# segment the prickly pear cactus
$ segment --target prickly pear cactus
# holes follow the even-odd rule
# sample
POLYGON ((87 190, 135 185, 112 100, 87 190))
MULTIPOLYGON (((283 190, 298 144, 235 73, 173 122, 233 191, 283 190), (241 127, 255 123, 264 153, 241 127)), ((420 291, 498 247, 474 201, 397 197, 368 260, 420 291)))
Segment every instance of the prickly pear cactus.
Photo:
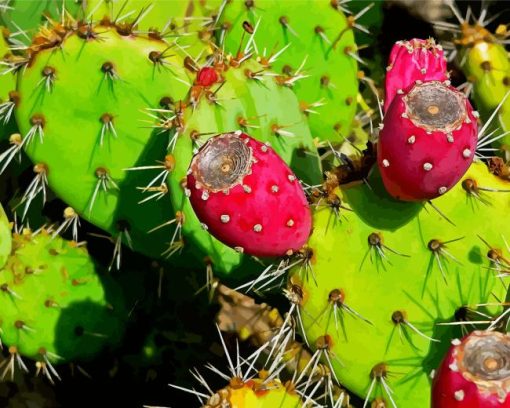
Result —
POLYGON ((86 248, 73 241, 66 241, 44 229, 36 233, 26 229, 19 233, 13 233, 13 250, 6 263, 0 272, 0 338, 3 344, 9 347, 11 363, 3 367, 2 378, 14 374, 14 366, 18 367, 26 371, 26 366, 21 357, 25 357, 36 361, 36 368, 49 378, 59 377, 52 365, 68 362, 90 359, 107 345, 114 345, 120 340, 125 322, 125 312, 122 299, 112 281, 100 278, 96 271, 96 267, 87 252, 86 248))
MULTIPOLYGON (((119 24, 105 26, 80 25, 77 31, 70 31, 60 46, 65 52, 54 54, 53 45, 34 43, 31 63, 21 79, 18 91, 21 98, 16 115, 24 139, 18 145, 23 147, 36 164, 36 171, 42 192, 45 182, 81 216, 111 233, 116 246, 122 242, 152 257, 167 257, 182 251, 189 251, 193 256, 188 258, 174 257, 182 265, 213 263, 217 272, 229 271, 241 261, 240 255, 220 244, 202 230, 187 201, 182 183, 195 148, 214 133, 246 127, 255 129, 255 137, 263 141, 274 141, 276 151, 309 183, 319 181, 321 171, 316 149, 307 126, 300 114, 297 101, 291 91, 280 86, 255 61, 233 62, 231 67, 220 62, 221 83, 203 85, 189 78, 185 67, 192 71, 197 69, 194 62, 170 51, 173 46, 158 39, 139 36, 128 26, 119 24), (77 94, 73 84, 79 77, 81 91, 77 94), (71 122, 77 133, 67 131, 71 122), (140 64, 125 63, 137 58, 140 64), (168 201, 169 190, 173 206, 168 201), (164 226, 174 226, 170 232, 164 226), (164 182, 169 177, 169 188, 164 182)), ((27 193, 24 199, 26 207, 35 197, 27 193)), ((117 266, 120 254, 117 250, 117 266)))
POLYGON ((226 269, 220 265, 239 264, 240 254, 224 246, 219 247, 217 241, 205 230, 192 209, 183 184, 196 149, 216 134, 242 130, 261 142, 268 142, 287 164, 308 184, 314 184, 321 179, 321 168, 316 149, 306 122, 300 113, 297 99, 290 90, 279 85, 271 75, 271 71, 251 59, 239 63, 236 59, 221 62, 222 55, 217 55, 218 60, 217 69, 221 77, 218 82, 209 87, 194 86, 191 92, 190 105, 184 110, 182 128, 183 136, 176 139, 173 155, 177 158, 174 169, 169 175, 169 184, 173 206, 184 214, 183 231, 194 247, 201 249, 203 254, 208 256, 215 270, 226 269))
MULTIPOLYGON (((314 231, 309 241, 308 278, 300 267, 291 278, 288 290, 294 303, 299 306, 307 339, 332 369, 342 384, 368 401, 378 397, 385 399, 387 406, 397 406, 401 408, 430 406, 430 375, 449 346, 449 341, 453 336, 451 323, 467 309, 504 300, 507 286, 498 279, 507 233, 501 223, 510 203, 510 184, 489 173, 484 163, 474 163, 460 182, 449 192, 430 204, 395 202, 385 191, 378 174, 374 172, 368 181, 370 185, 358 183, 331 189, 314 215, 314 231), (340 215, 335 215, 333 204, 339 202, 350 211, 340 209, 340 215), (333 206, 327 212, 324 206, 333 206)), ((497 311, 496 305, 487 309, 497 311)))
POLYGON ((356 97, 358 88, 357 69, 357 50, 352 29, 355 22, 353 16, 346 17, 341 10, 340 1, 320 0, 301 0, 292 2, 292 7, 285 1, 258 0, 250 1, 233 0, 226 3, 220 19, 223 28, 219 31, 219 45, 224 44, 226 50, 234 55, 239 54, 258 53, 260 61, 269 66, 279 75, 277 79, 284 85, 292 88, 298 97, 302 112, 308 119, 313 136, 322 140, 341 141, 349 135, 356 108, 356 97))

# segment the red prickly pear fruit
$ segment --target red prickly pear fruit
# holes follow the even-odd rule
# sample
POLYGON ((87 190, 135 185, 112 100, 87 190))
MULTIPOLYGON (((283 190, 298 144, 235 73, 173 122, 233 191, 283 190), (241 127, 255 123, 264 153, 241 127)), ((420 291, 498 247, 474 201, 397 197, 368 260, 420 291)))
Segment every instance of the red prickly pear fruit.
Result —
POLYGON ((404 92, 417 81, 421 81, 425 82, 431 80, 444 81, 449 78, 446 61, 442 47, 436 44, 433 38, 427 40, 419 39, 412 39, 408 41, 400 41, 396 42, 391 51, 387 68, 385 87, 385 91, 384 112, 386 112, 395 96, 399 93, 404 92))
POLYGON ((432 388, 432 408, 510 408, 510 335, 492 331, 475 331, 460 340, 454 340, 451 347, 434 377, 432 388))
POLYGON ((282 256, 301 249, 307 240, 311 230, 311 212, 302 186, 292 171, 273 149, 239 131, 231 133, 224 133, 211 138, 193 157, 188 173, 187 187, 191 203, 197 216, 211 234, 224 243, 240 251, 257 256, 282 256))
POLYGON ((396 96, 384 118, 377 148, 378 164, 386 190, 395 198, 404 201, 426 201, 437 197, 445 193, 455 185, 466 172, 473 160, 477 144, 477 119, 469 102, 463 94, 447 83, 436 81, 415 84, 407 93, 396 96))
POLYGON ((218 75, 215 69, 211 67, 203 67, 205 68, 201 68, 197 74, 196 81, 196 85, 205 87, 209 87, 216 83, 219 80, 218 75))

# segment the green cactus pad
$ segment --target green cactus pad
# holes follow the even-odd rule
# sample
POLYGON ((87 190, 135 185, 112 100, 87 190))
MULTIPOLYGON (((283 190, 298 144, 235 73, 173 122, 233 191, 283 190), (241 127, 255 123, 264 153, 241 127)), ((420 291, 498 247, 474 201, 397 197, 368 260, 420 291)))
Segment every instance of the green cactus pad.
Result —
POLYGON ((220 20, 227 31, 220 31, 220 42, 224 41, 226 50, 236 56, 239 50, 244 51, 249 38, 244 22, 250 22, 252 30, 259 24, 254 37, 254 44, 261 60, 269 64, 276 73, 281 74, 280 80, 292 87, 299 99, 303 113, 308 117, 313 137, 325 141, 339 142, 348 136, 356 110, 356 97, 358 89, 357 62, 350 54, 355 54, 357 49, 349 22, 334 2, 327 0, 298 0, 292 2, 292 7, 285 1, 260 0, 250 1, 233 0, 227 3, 220 20), (270 58, 287 46, 284 52, 273 62, 270 58), (294 82, 292 77, 303 74, 305 77, 294 82), (242 32, 245 32, 243 44, 241 42, 242 32))
POLYGON ((300 113, 298 102, 292 91, 277 84, 270 72, 254 60, 246 60, 239 65, 234 62, 221 73, 224 81, 208 89, 202 90, 194 106, 189 106, 184 114, 184 130, 177 140, 173 153, 176 158, 175 169, 169 174, 169 182, 173 206, 184 213, 185 219, 182 227, 185 235, 197 252, 208 256, 215 271, 226 272, 240 262, 241 254, 222 244, 205 231, 197 218, 185 193, 183 185, 194 151, 208 139, 216 134, 242 130, 251 136, 263 142, 269 142, 274 149, 302 180, 309 184, 315 184, 321 180, 321 169, 317 151, 306 122, 300 113))
POLYGON ((189 82, 183 67, 183 61, 162 41, 130 35, 121 35, 117 27, 96 26, 94 35, 88 29, 70 33, 58 49, 50 48, 37 52, 22 77, 18 89, 21 97, 16 114, 24 142, 24 148, 34 163, 44 163, 48 182, 53 191, 84 218, 129 244, 131 238, 133 249, 158 258, 167 246, 168 232, 159 230, 148 235, 148 231, 174 217, 168 195, 139 204, 151 191, 141 192, 164 167, 157 161, 164 159, 169 137, 152 128, 152 117, 164 98, 179 99, 185 96, 189 88, 189 82), (130 171, 125 169, 138 167, 142 165, 161 166, 157 169, 130 171), (29 133, 38 127, 42 131, 27 141, 29 133))
POLYGON ((126 312, 122 300, 112 281, 97 275, 95 266, 84 247, 80 247, 73 241, 66 241, 57 236, 53 238, 49 231, 43 230, 37 234, 24 230, 21 234, 13 233, 13 251, 6 264, 0 272, 0 337, 4 345, 9 346, 10 354, 17 354, 43 363, 56 364, 92 358, 107 345, 115 345, 120 339, 124 330, 126 312))
MULTIPOLYGON (((427 204, 396 202, 387 195, 377 172, 369 178, 370 187, 361 183, 345 185, 334 192, 351 211, 342 210, 339 218, 321 205, 314 215, 314 230, 308 244, 313 254, 310 260, 312 272, 307 279, 297 272, 292 276, 289 291, 298 294, 306 335, 311 344, 326 352, 340 382, 357 394, 364 397, 370 392, 370 400, 380 395, 390 404, 383 382, 391 388, 396 405, 401 408, 424 408, 430 406, 430 375, 448 348, 450 339, 460 334, 459 326, 445 326, 436 324, 455 321, 454 316, 464 305, 474 309, 479 304, 505 301, 506 283, 498 280, 498 262, 503 262, 501 258, 509 232, 506 215, 510 204, 510 192, 492 192, 484 189, 509 190, 510 183, 490 174, 484 164, 474 163, 457 187, 433 202, 444 216, 427 204), (441 339, 440 343, 432 342, 430 338, 441 339)), ((486 312, 498 312, 498 305, 480 309, 486 312)))

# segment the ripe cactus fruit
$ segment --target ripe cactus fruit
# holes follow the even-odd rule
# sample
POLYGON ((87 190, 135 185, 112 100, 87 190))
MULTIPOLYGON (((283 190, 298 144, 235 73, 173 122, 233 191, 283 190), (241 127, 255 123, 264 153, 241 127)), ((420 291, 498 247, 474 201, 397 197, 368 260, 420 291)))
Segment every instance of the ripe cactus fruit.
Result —
POLYGON ((38 370, 50 378, 58 375, 51 365, 80 360, 85 360, 94 357, 107 345, 115 345, 121 338, 126 318, 123 301, 112 281, 107 278, 100 278, 96 272, 96 268, 86 249, 73 241, 66 241, 44 229, 36 234, 25 228, 21 233, 13 233, 13 251, 6 264, 0 272, 0 339, 9 349, 11 363, 3 366, 1 376, 13 375, 14 366, 25 367, 20 356, 35 360, 38 370))
POLYGON ((82 217, 110 233, 115 243, 123 242, 152 257, 159 257, 167 247, 168 231, 158 229, 148 236, 148 231, 174 217, 168 195, 161 194, 160 199, 139 203, 149 195, 161 188, 165 175, 156 177, 153 173, 171 171, 172 160, 164 160, 170 129, 153 128, 153 118, 166 100, 178 100, 185 97, 191 84, 179 56, 169 52, 168 43, 124 31, 124 26, 83 25, 66 33, 61 44, 40 44, 38 36, 30 50, 31 60, 20 79, 18 90, 21 98, 16 110, 16 117, 23 139, 21 144, 32 160, 41 165, 50 188, 82 217), (128 171, 141 163, 152 166, 144 171, 128 171), (55 47, 63 51, 55 53, 55 47))
POLYGON ((458 328, 476 319, 463 317, 463 310, 473 310, 486 314, 498 313, 501 307, 481 305, 505 298, 508 284, 504 260, 508 255, 503 237, 508 233, 501 223, 510 206, 509 182, 492 175, 483 163, 474 163, 458 185, 432 202, 444 215, 431 208, 424 208, 422 203, 396 201, 389 196, 376 172, 371 173, 368 183, 351 183, 326 191, 328 199, 322 198, 313 216, 314 229, 308 243, 308 274, 302 265, 296 266, 290 278, 288 290, 293 293, 293 304, 298 307, 307 339, 319 355, 330 360, 333 371, 344 386, 369 401, 377 397, 385 398, 387 406, 403 408, 425 408, 430 406, 431 391, 429 374, 436 368, 449 345, 449 339, 459 336, 458 328), (352 211, 339 210, 338 202, 352 211), (498 277, 502 273, 503 285, 498 277))
POLYGON ((384 111, 387 111, 392 101, 397 94, 405 91, 417 81, 423 82, 432 80, 441 81, 447 80, 449 76, 447 70, 446 61, 442 47, 436 44, 434 38, 425 40, 421 39, 412 39, 408 41, 397 41, 390 52, 389 63, 386 69, 384 111))
POLYGON ((226 51, 239 58, 251 52, 260 52, 259 61, 264 65, 271 67, 278 75, 278 80, 295 91, 301 105, 301 110, 308 118, 313 137, 334 142, 342 141, 348 136, 356 110, 356 97, 358 89, 357 66, 357 47, 354 39, 353 28, 356 23, 354 16, 346 17, 341 10, 338 1, 322 0, 294 0, 290 8, 286 2, 269 0, 227 1, 220 17, 223 29, 218 31, 220 46, 224 43, 226 51))
POLYGON ((404 94, 396 96, 384 118, 383 127, 380 133, 378 145, 378 163, 385 187, 392 196, 403 201, 420 201, 432 199, 445 193, 454 186, 466 171, 474 158, 477 142, 477 120, 469 102, 463 94, 447 84, 437 81, 430 81, 416 84, 404 94))
POLYGON ((190 191, 190 201, 197 216, 208 227, 208 231, 221 241, 245 253, 257 256, 280 256, 300 250, 308 238, 311 228, 311 214, 303 189, 292 171, 273 149, 241 132, 222 134, 210 139, 193 158, 187 180, 187 187, 190 191))
POLYGON ((510 408, 510 335, 492 331, 475 331, 460 340, 454 339, 452 344, 440 367, 434 377, 432 395, 432 408, 510 408))

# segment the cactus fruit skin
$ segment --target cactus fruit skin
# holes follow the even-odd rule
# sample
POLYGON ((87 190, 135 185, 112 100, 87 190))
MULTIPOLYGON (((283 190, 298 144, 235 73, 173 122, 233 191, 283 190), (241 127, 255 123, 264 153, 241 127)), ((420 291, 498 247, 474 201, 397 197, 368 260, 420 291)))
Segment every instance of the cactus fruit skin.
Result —
POLYGON ((406 201, 421 201, 435 198, 452 188, 466 171, 474 158, 477 142, 477 120, 468 99, 453 87, 438 81, 431 81, 414 85, 408 92, 396 96, 385 116, 378 144, 378 163, 384 183, 389 193, 395 198, 406 201))
POLYGON ((190 189, 190 201, 199 219, 208 226, 208 231, 221 241, 248 254, 259 256, 280 256, 300 250, 310 234, 311 226, 311 214, 304 191, 293 172, 277 154, 268 146, 239 131, 238 132, 216 136, 208 141, 194 157, 191 164, 186 187, 190 189))
MULTIPOLYGON (((333 223, 335 215, 324 209, 315 212, 313 220, 314 229, 308 244, 311 253, 310 264, 314 278, 306 280, 298 269, 290 278, 292 285, 297 285, 302 293, 300 305, 304 328, 310 345, 319 344, 328 336, 330 359, 339 381, 356 394, 367 397, 371 383, 376 380, 369 399, 375 398, 382 388, 381 377, 391 388, 398 408, 424 408, 430 406, 430 372, 437 367, 448 346, 448 338, 456 337, 451 326, 437 326, 441 322, 452 322, 456 311, 461 306, 485 303, 494 296, 499 299, 505 299, 506 287, 496 278, 495 263, 485 256, 490 249, 503 248, 505 243, 500 236, 508 233, 500 223, 510 204, 510 196, 504 192, 490 193, 480 188, 508 190, 510 184, 489 173, 484 164, 474 162, 460 184, 433 202, 455 226, 434 210, 423 208, 422 203, 394 201, 386 192, 375 172, 368 181, 371 187, 358 183, 345 185, 336 191, 343 205, 353 210, 341 212, 342 218, 333 223), (437 344, 426 337, 443 340, 437 344), (418 334, 410 325, 420 330, 423 336, 418 334)), ((496 313, 498 308, 491 308, 488 313, 496 313)))
POLYGON ((48 183, 52 190, 82 217, 112 234, 115 239, 122 236, 122 240, 138 251, 156 258, 167 248, 168 230, 158 230, 148 235, 148 231, 175 216, 168 195, 140 204, 141 200, 154 193, 147 187, 158 172, 169 170, 164 162, 168 140, 168 133, 152 128, 154 109, 161 109, 160 102, 165 99, 178 100, 185 97, 191 83, 184 69, 182 59, 174 53, 168 56, 168 45, 164 42, 135 35, 120 35, 118 26, 92 26, 86 38, 79 32, 69 33, 60 46, 63 52, 55 53, 53 47, 36 52, 19 82, 18 91, 21 97, 16 112, 16 117, 23 139, 23 147, 34 163, 42 163, 46 166, 48 183), (28 136, 34 129, 35 120, 39 120, 41 132, 28 141, 28 136), (154 170, 127 171, 142 165, 157 166, 154 170))
POLYGON ((222 62, 223 56, 218 54, 214 66, 220 78, 219 82, 208 88, 192 87, 190 103, 182 109, 182 133, 177 139, 172 154, 176 158, 175 167, 168 177, 170 196, 175 209, 182 212, 185 218, 182 228, 186 246, 192 249, 196 259, 205 259, 211 263, 215 274, 225 278, 232 278, 234 270, 237 275, 246 275, 250 269, 244 263, 242 268, 235 268, 249 258, 222 244, 206 231, 194 212, 186 193, 184 186, 189 166, 196 149, 214 135, 241 129, 260 142, 268 142, 276 152, 289 166, 298 178, 311 185, 317 184, 322 178, 322 172, 317 150, 305 119, 301 115, 297 99, 291 90, 278 84, 270 70, 250 58, 240 63, 234 60, 222 62))
POLYGON ((356 97, 358 88, 357 61, 351 56, 357 52, 353 31, 348 20, 338 8, 329 0, 294 0, 290 8, 286 2, 275 2, 271 0, 258 0, 247 2, 240 0, 235 0, 227 3, 219 21, 228 29, 220 32, 220 46, 224 40, 226 50, 235 56, 239 50, 243 51, 250 35, 242 36, 244 21, 250 22, 252 29, 259 25, 254 36, 257 51, 268 50, 269 55, 260 55, 259 60, 270 65, 277 74, 281 75, 280 80, 293 88, 299 99, 302 111, 308 118, 313 137, 334 142, 342 141, 348 136, 356 110, 356 97), (286 46, 286 50, 273 61, 272 57, 286 46), (246 38, 243 44, 240 38, 246 38), (301 75, 307 76, 299 79, 301 75))
POLYGON ((444 81, 448 79, 448 75, 446 61, 442 47, 436 44, 432 38, 426 40, 414 38, 408 41, 398 41, 393 47, 390 54, 385 81, 385 90, 384 111, 386 112, 397 93, 408 90, 417 80, 422 82, 434 80, 439 81, 444 81))
POLYGON ((439 369, 435 374, 433 384, 432 408, 510 408, 510 363, 507 358, 510 353, 510 335, 492 331, 475 331, 460 340, 455 339, 439 369))
POLYGON ((89 359, 95 356, 107 345, 115 345, 122 337, 126 316, 123 300, 114 283, 107 278, 100 278, 96 271, 96 267, 84 247, 79 246, 73 241, 66 241, 57 236, 53 237, 49 231, 43 230, 36 235, 30 231, 25 229, 21 234, 13 233, 13 251, 6 264, 0 272, 0 278, 2 289, 0 293, 0 336, 4 344, 10 347, 11 352, 37 361, 55 364, 89 359))

